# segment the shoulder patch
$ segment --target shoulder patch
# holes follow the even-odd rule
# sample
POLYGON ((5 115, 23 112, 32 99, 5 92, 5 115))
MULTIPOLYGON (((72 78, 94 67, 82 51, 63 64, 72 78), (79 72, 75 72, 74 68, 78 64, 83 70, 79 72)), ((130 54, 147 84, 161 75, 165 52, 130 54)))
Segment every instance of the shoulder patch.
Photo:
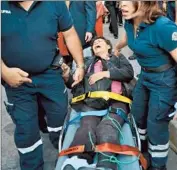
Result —
POLYGON ((177 32, 173 32, 172 37, 172 41, 177 41, 177 32))

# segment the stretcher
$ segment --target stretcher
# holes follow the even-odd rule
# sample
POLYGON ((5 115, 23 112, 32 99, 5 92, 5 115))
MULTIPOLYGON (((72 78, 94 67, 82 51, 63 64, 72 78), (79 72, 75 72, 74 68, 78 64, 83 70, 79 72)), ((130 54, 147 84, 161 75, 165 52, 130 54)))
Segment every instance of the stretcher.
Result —
MULTIPOLYGON (((117 163, 117 169, 120 170, 139 170, 146 169, 147 165, 146 161, 140 152, 137 152, 137 154, 134 154, 135 152, 132 154, 131 152, 135 149, 136 151, 141 151, 140 137, 139 136, 134 118, 131 114, 129 114, 128 119, 129 121, 125 123, 124 124, 122 128, 122 133, 124 140, 120 140, 120 146, 128 146, 128 149, 132 147, 132 151, 128 152, 128 154, 125 154, 127 151, 126 147, 123 147, 120 152, 121 147, 117 148, 119 154, 117 154, 117 159, 115 160, 117 163), (124 154, 121 154, 122 150, 124 150, 124 154), (139 158, 142 156, 142 159, 139 158)), ((59 142, 59 154, 55 170, 62 170, 63 167, 65 162, 68 157, 67 152, 76 132, 76 131, 80 124, 80 120, 78 118, 77 120, 78 114, 75 110, 71 108, 71 111, 67 114, 63 128, 60 135, 59 142)), ((75 149, 77 150, 78 148, 71 148, 72 152, 75 149)), ((113 147, 112 151, 115 151, 115 148, 113 147)), ((74 158, 73 160, 73 165, 74 163, 74 158)), ((84 148, 79 148, 79 149, 83 149, 84 148)), ((93 164, 94 168, 95 164, 93 164)), ((113 160, 109 160, 112 161, 114 161, 113 160)), ((110 146, 109 144, 108 147, 110 146)), ((97 146, 100 147, 102 146, 97 146)))

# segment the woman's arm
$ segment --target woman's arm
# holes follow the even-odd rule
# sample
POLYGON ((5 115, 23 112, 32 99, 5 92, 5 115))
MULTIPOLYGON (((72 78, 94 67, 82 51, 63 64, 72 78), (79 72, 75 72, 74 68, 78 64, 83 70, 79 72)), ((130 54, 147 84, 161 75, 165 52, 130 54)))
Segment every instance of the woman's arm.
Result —
POLYGON ((121 54, 121 55, 118 56, 120 57, 115 57, 117 61, 117 63, 116 64, 111 62, 108 63, 108 69, 110 73, 110 79, 119 81, 124 82, 128 82, 132 80, 134 76, 133 66, 132 68, 132 66, 126 58, 121 54))

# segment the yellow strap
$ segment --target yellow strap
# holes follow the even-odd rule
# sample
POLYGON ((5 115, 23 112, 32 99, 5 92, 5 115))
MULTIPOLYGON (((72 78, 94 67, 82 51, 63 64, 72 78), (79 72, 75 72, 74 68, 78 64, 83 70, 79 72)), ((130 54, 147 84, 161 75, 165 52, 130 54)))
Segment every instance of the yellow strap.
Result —
POLYGON ((72 103, 76 103, 85 99, 86 98, 86 94, 85 94, 72 98, 72 99, 71 103, 74 104, 72 103))
MULTIPOLYGON (((133 102, 128 98, 119 94, 111 92, 103 91, 97 91, 95 92, 89 92, 88 95, 89 98, 102 98, 106 100, 112 99, 118 101, 119 101, 130 104, 133 102)), ((72 99, 72 103, 71 101, 72 104, 83 100, 86 98, 86 94, 84 94, 79 96, 78 96, 72 99)))

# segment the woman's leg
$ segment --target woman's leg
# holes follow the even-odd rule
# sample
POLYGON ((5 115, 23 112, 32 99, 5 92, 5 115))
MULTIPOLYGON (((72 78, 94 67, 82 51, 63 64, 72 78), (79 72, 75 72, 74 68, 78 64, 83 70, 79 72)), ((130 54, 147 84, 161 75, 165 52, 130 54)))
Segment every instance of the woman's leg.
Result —
MULTIPOLYGON (((119 144, 119 132, 117 128, 115 126, 112 121, 106 118, 101 121, 101 122, 98 126, 96 131, 97 143, 98 144, 108 143, 119 144)), ((106 161, 102 162, 102 160, 107 159, 104 155, 100 154, 98 154, 98 160, 97 167, 111 168, 113 170, 117 170, 117 164, 106 161)), ((121 117, 114 113, 110 113, 110 118, 112 118, 118 122, 119 122, 121 126, 124 124, 124 120, 121 117)), ((112 107, 117 108, 121 108, 119 109, 124 110, 125 113, 128 114, 128 106, 127 108, 126 104, 121 103, 117 103, 112 106, 112 107)), ((104 153, 110 156, 116 156, 116 154, 110 153, 104 153)))
MULTIPOLYGON (((85 145, 86 149, 91 150, 92 148, 92 144, 89 137, 89 133, 90 133, 93 143, 96 144, 96 128, 100 121, 100 117, 92 116, 86 116, 81 119, 80 126, 76 132, 75 136, 72 143, 71 143, 70 147, 75 146, 81 145, 85 145)), ((79 158, 86 159, 89 164, 91 164, 93 161, 93 155, 94 157, 95 153, 81 153, 83 154, 78 154, 78 156, 79 158)))

